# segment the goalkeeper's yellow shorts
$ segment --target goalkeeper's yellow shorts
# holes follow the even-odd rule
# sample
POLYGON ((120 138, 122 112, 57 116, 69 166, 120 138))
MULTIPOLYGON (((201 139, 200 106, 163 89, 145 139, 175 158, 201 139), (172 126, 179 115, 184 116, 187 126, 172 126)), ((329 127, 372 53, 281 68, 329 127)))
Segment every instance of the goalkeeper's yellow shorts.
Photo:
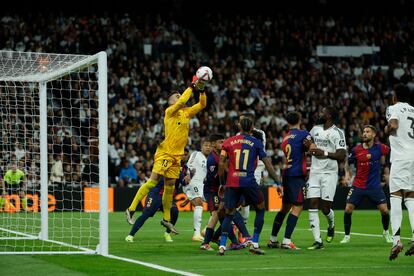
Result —
POLYGON ((162 151, 157 150, 154 157, 154 161, 153 172, 168 178, 177 179, 179 178, 181 169, 181 156, 173 156, 166 153, 162 151))

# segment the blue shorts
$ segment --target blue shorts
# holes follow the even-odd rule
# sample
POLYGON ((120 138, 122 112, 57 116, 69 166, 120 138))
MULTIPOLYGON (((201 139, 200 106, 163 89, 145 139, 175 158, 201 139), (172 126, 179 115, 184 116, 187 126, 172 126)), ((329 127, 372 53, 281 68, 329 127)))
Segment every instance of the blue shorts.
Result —
MULTIPOLYGON (((158 191, 155 193, 148 193, 143 211, 144 214, 145 212, 148 216, 149 217, 153 217, 158 210, 159 210, 163 211, 162 202, 162 195, 160 195, 158 191)), ((177 208, 175 203, 173 200, 172 207, 173 208, 177 208)))
POLYGON ((242 195, 244 198, 245 206, 253 204, 254 205, 259 205, 264 202, 264 198, 263 194, 258 185, 246 187, 226 187, 224 199, 225 203, 225 208, 229 209, 233 209, 237 208, 240 204, 242 195))
POLYGON ((381 204, 387 204, 386 197, 382 188, 380 187, 372 189, 362 189, 357 187, 353 187, 349 190, 347 198, 347 203, 354 204, 352 205, 357 206, 360 204, 364 197, 367 197, 371 202, 377 206, 381 204))
POLYGON ((303 191, 306 183, 305 177, 303 176, 286 176, 284 177, 283 178, 283 195, 282 202, 284 203, 298 205, 302 205, 304 201, 304 195, 303 191))
POLYGON ((217 211, 219 207, 220 201, 221 201, 219 196, 218 193, 219 192, 211 191, 210 189, 206 189, 206 186, 203 192, 205 200, 206 201, 208 206, 208 210, 211 212, 213 211, 217 211))

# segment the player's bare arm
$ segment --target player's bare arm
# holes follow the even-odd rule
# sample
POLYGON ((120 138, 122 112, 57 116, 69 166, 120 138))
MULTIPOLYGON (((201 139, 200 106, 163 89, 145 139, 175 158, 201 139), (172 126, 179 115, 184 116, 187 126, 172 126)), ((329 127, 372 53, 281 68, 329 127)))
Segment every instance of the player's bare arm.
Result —
POLYGON ((348 162, 348 160, 345 160, 344 168, 345 172, 345 177, 344 175, 343 183, 342 183, 345 187, 351 180, 353 175, 352 172, 351 168, 348 162))
MULTIPOLYGON (((277 176, 272 164, 271 163, 270 157, 264 157, 262 160, 265 166, 265 167, 269 174, 275 182, 278 181, 278 176, 277 176)), ((277 190, 278 194, 282 196, 283 194, 283 190, 281 186, 279 185, 277 185, 277 190)))
POLYGON ((396 119, 390 119, 388 123, 384 130, 385 134, 388 135, 395 135, 398 128, 398 120, 396 119))
POLYGON ((227 167, 228 159, 226 154, 223 150, 220 156, 220 159, 218 173, 220 179, 220 183, 225 183, 225 172, 227 167))

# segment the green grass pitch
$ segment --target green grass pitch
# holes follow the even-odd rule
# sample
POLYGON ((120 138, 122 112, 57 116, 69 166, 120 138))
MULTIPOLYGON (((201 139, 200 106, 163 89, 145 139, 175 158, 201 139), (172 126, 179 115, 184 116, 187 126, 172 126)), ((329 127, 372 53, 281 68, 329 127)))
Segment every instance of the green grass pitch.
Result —
MULTIPOLYGON (((150 219, 137 234, 133 244, 126 243, 124 239, 130 229, 125 220, 123 213, 109 213, 110 224, 109 233, 109 246, 110 254, 127 258, 160 265, 170 268, 205 275, 286 275, 290 273, 303 273, 307 275, 413 275, 414 269, 414 256, 406 257, 403 253, 393 262, 388 261, 390 245, 385 243, 382 237, 351 235, 351 243, 343 245, 339 243, 343 236, 339 231, 343 231, 343 211, 335 211, 336 235, 332 244, 325 243, 325 249, 318 251, 311 251, 304 248, 312 244, 312 235, 309 229, 307 211, 302 214, 292 238, 296 245, 303 249, 299 251, 292 251, 277 249, 267 249, 266 245, 270 232, 275 213, 267 212, 260 243, 266 251, 266 255, 260 256, 249 254, 247 249, 236 251, 228 251, 225 256, 219 257, 213 252, 199 251, 199 243, 191 242, 192 230, 192 213, 181 212, 177 225, 180 234, 174 237, 174 242, 170 244, 165 243, 163 239, 163 229, 160 225, 161 213, 150 219)), ((168 273, 132 263, 97 256, 83 255, 31 255, 19 256, 0 255, 0 267, 1 275, 5 272, 9 275, 27 274, 31 276, 40 275, 167 275, 168 273)), ((376 235, 382 234, 379 211, 357 211, 353 215, 352 232, 376 235)), ((401 236, 406 238, 411 236, 407 213, 405 211, 401 236)), ((249 231, 253 230, 254 212, 250 212, 249 231)), ((326 229, 326 220, 320 212, 321 228, 326 229)), ((203 224, 207 221, 209 213, 203 213, 203 224)), ((279 237, 283 236, 285 224, 283 225, 279 237)), ((404 238, 403 243, 407 249, 408 240, 404 238)), ((325 238, 326 232, 321 232, 325 238)))

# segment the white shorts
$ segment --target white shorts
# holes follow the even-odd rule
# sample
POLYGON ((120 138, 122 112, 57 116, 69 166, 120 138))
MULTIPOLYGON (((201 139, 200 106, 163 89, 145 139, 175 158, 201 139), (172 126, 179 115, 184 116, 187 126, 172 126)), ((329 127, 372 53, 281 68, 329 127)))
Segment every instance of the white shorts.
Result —
POLYGON ((396 191, 403 190, 414 191, 414 161, 397 160, 392 162, 390 172, 389 187, 391 193, 396 191))
POLYGON ((338 175, 335 171, 335 173, 310 174, 308 181, 306 185, 307 189, 306 190, 306 198, 320 198, 323 200, 333 202, 338 182, 338 175))
POLYGON ((183 187, 183 191, 187 196, 189 200, 193 200, 195 198, 199 197, 204 200, 203 193, 203 188, 204 184, 199 182, 191 181, 189 184, 183 187))

